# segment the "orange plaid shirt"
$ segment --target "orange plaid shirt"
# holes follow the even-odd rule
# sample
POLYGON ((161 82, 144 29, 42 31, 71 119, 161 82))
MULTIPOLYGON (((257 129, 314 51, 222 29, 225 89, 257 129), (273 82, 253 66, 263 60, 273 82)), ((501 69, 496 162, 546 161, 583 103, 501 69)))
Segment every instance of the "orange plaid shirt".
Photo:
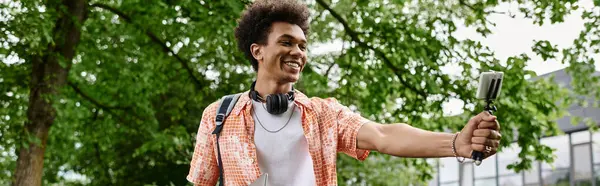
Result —
MULTIPOLYGON (((313 167, 317 185, 337 185, 336 164, 336 156, 338 152, 342 152, 361 161, 366 159, 369 153, 367 150, 357 149, 357 135, 360 127, 365 123, 370 121, 364 118, 360 114, 352 112, 349 108, 340 104, 333 98, 324 99, 318 98, 310 98, 296 90, 294 103, 302 112, 301 121, 304 134, 306 138, 313 163, 313 167)), ((248 185, 259 177, 261 173, 258 166, 256 148, 254 142, 254 131, 255 125, 251 114, 252 102, 246 91, 242 94, 230 115, 226 118, 219 142, 224 169, 224 181, 226 185, 248 185)), ((198 185, 215 185, 219 176, 219 170, 217 162, 216 135, 211 134, 215 127, 215 116, 219 105, 218 101, 211 104, 204 110, 196 139, 196 143, 187 180, 198 185)))

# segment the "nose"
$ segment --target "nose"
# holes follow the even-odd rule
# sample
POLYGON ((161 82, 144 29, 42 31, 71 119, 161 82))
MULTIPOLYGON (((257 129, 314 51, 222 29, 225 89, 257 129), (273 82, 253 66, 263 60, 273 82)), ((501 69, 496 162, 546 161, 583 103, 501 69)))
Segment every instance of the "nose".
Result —
POLYGON ((296 45, 290 48, 293 48, 291 49, 290 54, 291 56, 300 58, 304 56, 304 52, 305 51, 301 50, 299 45, 296 45))

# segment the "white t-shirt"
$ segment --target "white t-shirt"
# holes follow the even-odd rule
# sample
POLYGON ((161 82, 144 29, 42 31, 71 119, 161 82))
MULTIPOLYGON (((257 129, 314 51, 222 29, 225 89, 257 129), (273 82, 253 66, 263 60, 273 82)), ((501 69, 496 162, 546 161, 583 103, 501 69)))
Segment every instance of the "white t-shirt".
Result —
POLYGON ((308 150, 308 146, 301 123, 301 111, 295 106, 293 102, 289 102, 289 107, 287 111, 279 115, 273 115, 268 113, 264 104, 253 100, 253 110, 252 114, 255 124, 254 142, 257 149, 258 162, 261 173, 268 173, 268 185, 278 186, 281 185, 299 186, 316 185, 312 160, 308 150), (284 126, 289 119, 289 123, 284 128, 284 126), (280 129, 282 130, 274 132, 280 129))

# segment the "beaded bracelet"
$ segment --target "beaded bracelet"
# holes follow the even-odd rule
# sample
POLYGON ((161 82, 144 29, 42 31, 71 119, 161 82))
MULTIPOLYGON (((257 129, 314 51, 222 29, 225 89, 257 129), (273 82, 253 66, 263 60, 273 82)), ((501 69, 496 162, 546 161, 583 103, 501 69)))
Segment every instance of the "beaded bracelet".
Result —
POLYGON ((465 159, 463 156, 462 159, 459 159, 459 158, 456 151, 455 142, 457 138, 458 134, 460 134, 460 132, 459 132, 455 133, 455 134, 452 141, 452 151, 454 155, 459 163, 463 163, 465 159))

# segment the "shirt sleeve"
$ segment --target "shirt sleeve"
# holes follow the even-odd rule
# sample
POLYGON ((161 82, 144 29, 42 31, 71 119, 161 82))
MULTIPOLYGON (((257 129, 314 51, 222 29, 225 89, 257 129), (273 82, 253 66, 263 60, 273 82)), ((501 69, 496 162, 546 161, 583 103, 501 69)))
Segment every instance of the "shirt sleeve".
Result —
POLYGON ((216 106, 219 105, 213 103, 204 110, 196 138, 196 142, 192 159, 191 160, 189 173, 186 178, 190 182, 194 183, 196 185, 215 185, 218 180, 219 174, 218 166, 216 161, 215 146, 215 137, 212 133, 212 129, 214 129, 215 124, 216 106))
POLYGON ((359 149, 357 147, 357 138, 359 129, 366 123, 371 122, 371 121, 363 117, 358 113, 356 113, 349 109, 348 107, 341 104, 334 98, 329 98, 328 101, 332 106, 336 113, 335 114, 337 123, 337 127, 338 143, 337 148, 338 152, 344 153, 354 158, 362 161, 366 159, 370 152, 369 150, 359 149))

